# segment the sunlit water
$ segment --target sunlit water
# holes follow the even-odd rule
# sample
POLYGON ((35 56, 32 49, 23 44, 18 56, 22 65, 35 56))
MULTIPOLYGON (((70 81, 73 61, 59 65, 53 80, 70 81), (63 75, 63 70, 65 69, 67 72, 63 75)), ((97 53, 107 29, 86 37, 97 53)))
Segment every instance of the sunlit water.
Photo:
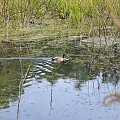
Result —
POLYGON ((0 90, 1 96, 0 94, 1 99, 0 108, 0 120, 108 120, 119 120, 120 116, 120 103, 114 103, 111 105, 106 107, 103 103, 104 97, 110 93, 117 91, 120 91, 119 84, 120 86, 119 80, 120 80, 119 76, 113 75, 111 78, 109 74, 105 80, 103 77, 101 71, 94 75, 86 66, 81 64, 74 61, 62 64, 55 64, 51 63, 51 58, 43 57, 44 58, 32 59, 28 59, 24 58, 20 59, 19 58, 11 59, 1 59, 0 62, 1 67, 0 70, 0 90), (22 93, 20 101, 18 101, 19 96, 18 92, 19 90, 19 85, 21 78, 22 74, 24 75, 27 70, 28 72, 24 82, 23 87, 22 93), (28 66, 30 66, 29 71, 28 66))

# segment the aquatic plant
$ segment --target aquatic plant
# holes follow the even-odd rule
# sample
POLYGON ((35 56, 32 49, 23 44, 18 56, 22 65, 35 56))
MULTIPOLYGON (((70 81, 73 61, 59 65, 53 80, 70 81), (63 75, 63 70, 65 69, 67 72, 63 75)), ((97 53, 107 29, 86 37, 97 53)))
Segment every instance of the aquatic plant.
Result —
MULTIPOLYGON (((96 18, 108 16, 109 14, 107 7, 103 0, 64 0, 17 0, 19 1, 11 0, 1 0, 0 3, 0 12, 1 22, 5 22, 6 23, 12 20, 13 21, 15 21, 11 23, 15 25, 17 24, 24 23, 28 20, 33 19, 37 19, 41 17, 47 13, 50 12, 54 15, 56 14, 62 19, 69 19, 73 22, 78 23, 83 20, 84 21, 89 19, 86 18, 91 18, 93 21, 93 18, 96 22, 100 22, 96 18)), ((120 7, 118 3, 120 2, 119 0, 118 0, 115 2, 112 0, 110 0, 108 4, 113 5, 114 8, 117 13, 119 14, 120 7)))
MULTIPOLYGON (((119 3, 120 1, 115 2, 112 0, 106 3, 104 0, 56 0, 20 0, 16 1, 12 0, 1 0, 0 3, 0 26, 6 28, 7 28, 7 32, 4 33, 8 34, 8 28, 11 27, 16 28, 27 27, 32 25, 36 27, 38 29, 45 29, 38 32, 42 34, 40 36, 48 35, 50 37, 52 36, 53 40, 57 38, 57 40, 60 44, 62 42, 59 40, 63 40, 66 38, 64 37, 74 36, 78 36, 82 35, 85 36, 89 36, 93 38, 98 35, 100 39, 99 41, 101 46, 103 40, 100 38, 104 37, 104 41, 107 46, 109 42, 108 36, 116 38, 119 37, 119 31, 114 26, 114 22, 112 22, 116 19, 112 19, 110 9, 109 9, 112 5, 115 15, 118 16, 120 8, 119 3)), ((95 42, 94 38, 92 41, 93 47, 95 43, 95 42)), ((113 44, 115 40, 114 38, 113 42, 113 44)), ((30 27, 30 31, 32 30, 30 27)))

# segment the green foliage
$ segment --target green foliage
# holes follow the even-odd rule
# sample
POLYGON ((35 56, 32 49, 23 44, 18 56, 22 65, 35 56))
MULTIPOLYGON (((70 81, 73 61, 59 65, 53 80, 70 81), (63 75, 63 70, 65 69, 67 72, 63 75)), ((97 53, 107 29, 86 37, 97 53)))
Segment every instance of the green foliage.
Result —
MULTIPOLYGON (((59 18, 64 19, 68 19, 75 23, 79 23, 81 21, 86 19, 87 18, 95 18, 95 19, 103 14, 109 13, 108 12, 107 8, 103 0, 1 0, 0 3, 0 15, 1 21, 0 21, 2 24, 2 21, 7 24, 8 22, 12 21, 12 24, 17 26, 22 23, 24 23, 24 24, 31 19, 36 19, 43 18, 43 16, 47 13, 51 12, 53 14, 51 15, 59 16, 59 18)), ((115 12, 119 15, 120 7, 120 2, 119 0, 115 1, 114 0, 110 0, 109 3, 114 8, 115 12)))

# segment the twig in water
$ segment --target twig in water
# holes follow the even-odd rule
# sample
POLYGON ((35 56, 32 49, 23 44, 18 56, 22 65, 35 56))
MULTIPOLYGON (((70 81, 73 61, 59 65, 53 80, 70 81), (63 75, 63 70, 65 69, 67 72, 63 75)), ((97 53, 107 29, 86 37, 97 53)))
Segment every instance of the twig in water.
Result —
POLYGON ((28 74, 30 69, 31 65, 29 65, 25 75, 24 78, 20 80, 19 89, 18 104, 17 113, 17 120, 19 120, 20 105, 21 97, 23 85, 28 74))

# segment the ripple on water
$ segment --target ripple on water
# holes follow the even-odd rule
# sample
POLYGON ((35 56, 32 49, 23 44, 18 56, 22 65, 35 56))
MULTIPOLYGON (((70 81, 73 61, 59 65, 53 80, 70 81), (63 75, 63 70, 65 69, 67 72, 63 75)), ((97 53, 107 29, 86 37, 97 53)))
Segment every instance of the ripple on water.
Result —
MULTIPOLYGON (((116 120, 119 120, 120 117, 119 112, 120 105, 118 104, 111 106, 111 108, 105 108, 103 104, 102 103, 104 96, 112 91, 120 90, 119 85, 120 83, 118 79, 118 84, 113 85, 113 78, 111 81, 109 80, 110 76, 108 76, 108 79, 103 79, 102 73, 94 75, 92 79, 90 75, 89 77, 90 72, 85 67, 75 63, 74 65, 67 63, 69 64, 54 64, 49 61, 45 60, 47 59, 41 60, 37 59, 32 61, 33 63, 27 76, 24 83, 24 89, 22 90, 22 94, 20 106, 20 119, 27 120, 39 119, 48 120, 49 118, 52 120, 81 120, 79 119, 88 120, 88 119, 95 120, 105 120, 107 119, 112 120, 116 118, 116 120)), ((9 119, 9 120, 13 120, 14 119, 10 118, 11 114, 16 116, 18 104, 13 101, 13 102, 15 109, 10 104, 6 104, 9 106, 3 110, 0 110, 0 119, 4 120, 9 119), (3 111, 6 110, 10 111, 9 114, 7 112, 3 111)), ((0 98, 5 97, 5 96, 7 88, 10 86, 9 92, 7 94, 9 95, 11 89, 15 88, 9 84, 13 83, 10 81, 6 83, 7 87, 5 88, 1 88, 5 86, 1 85, 0 90, 3 90, 4 95, 0 98)), ((14 90, 14 91, 18 91, 18 88, 14 90)))

